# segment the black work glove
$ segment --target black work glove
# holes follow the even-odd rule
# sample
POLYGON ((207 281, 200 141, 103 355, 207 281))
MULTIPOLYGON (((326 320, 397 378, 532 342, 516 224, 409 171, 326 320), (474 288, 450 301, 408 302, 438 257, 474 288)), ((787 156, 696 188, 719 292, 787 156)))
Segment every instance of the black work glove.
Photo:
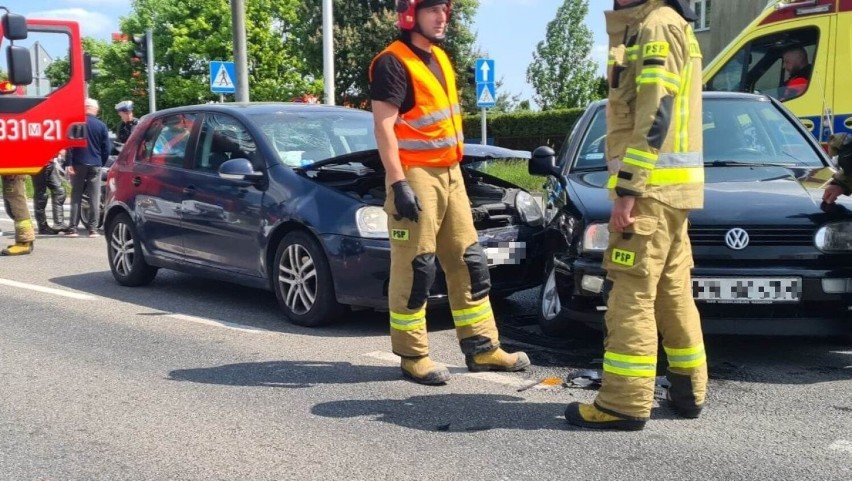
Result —
POLYGON ((394 193, 394 203, 397 213, 393 217, 398 221, 405 218, 418 223, 419 217, 418 213, 422 210, 419 200, 410 186, 407 180, 401 180, 391 185, 394 193))

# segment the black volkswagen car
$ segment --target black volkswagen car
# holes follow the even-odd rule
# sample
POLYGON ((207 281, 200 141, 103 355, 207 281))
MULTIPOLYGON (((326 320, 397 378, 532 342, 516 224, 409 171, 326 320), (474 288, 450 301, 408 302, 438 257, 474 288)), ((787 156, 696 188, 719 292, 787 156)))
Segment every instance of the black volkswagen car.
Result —
MULTIPOLYGON (((274 291, 286 317, 300 325, 318 325, 336 320, 347 305, 386 309, 389 274, 389 248, 383 167, 376 149, 372 115, 365 111, 319 105, 269 103, 265 104, 212 104, 164 110, 144 117, 108 172, 104 223, 109 264, 114 278, 122 285, 137 286, 153 282, 158 268, 168 268, 274 291)), ((523 189, 488 173, 495 161, 528 157, 530 153, 470 144, 462 164, 475 225, 491 266, 492 292, 497 298, 539 284, 544 263, 538 247, 543 229, 543 217, 538 203, 523 189)), ((440 274, 430 290, 430 305, 446 299, 446 284, 440 274)))
MULTIPOLYGON (((852 332, 852 199, 843 197, 833 206, 822 205, 823 186, 833 173, 831 162, 819 144, 781 104, 770 97, 745 94, 704 93, 704 120, 705 208, 691 213, 689 231, 694 253, 693 290, 706 332, 754 334, 762 333, 820 335, 852 332)), ((564 335, 573 321, 599 326, 606 308, 601 294, 605 273, 600 264, 609 239, 607 224, 612 204, 608 197, 605 155, 605 100, 591 105, 575 125, 558 155, 546 148, 537 149, 529 165, 530 174, 547 176, 546 223, 546 273, 540 297, 539 321, 545 332, 564 335)))

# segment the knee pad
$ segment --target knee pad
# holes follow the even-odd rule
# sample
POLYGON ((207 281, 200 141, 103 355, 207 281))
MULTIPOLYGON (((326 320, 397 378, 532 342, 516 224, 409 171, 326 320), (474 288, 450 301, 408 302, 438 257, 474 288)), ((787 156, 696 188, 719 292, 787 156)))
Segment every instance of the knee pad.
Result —
POLYGON ((434 282, 436 273, 435 257, 434 253, 417 255, 412 261, 413 279, 407 307, 410 309, 417 309, 421 308, 427 299, 429 289, 434 282))
POLYGON ((470 287, 472 300, 479 300, 484 298, 488 295, 491 286, 490 281, 490 277, 487 259, 484 250, 480 244, 476 242, 465 250, 463 259, 469 271, 471 287, 470 287))

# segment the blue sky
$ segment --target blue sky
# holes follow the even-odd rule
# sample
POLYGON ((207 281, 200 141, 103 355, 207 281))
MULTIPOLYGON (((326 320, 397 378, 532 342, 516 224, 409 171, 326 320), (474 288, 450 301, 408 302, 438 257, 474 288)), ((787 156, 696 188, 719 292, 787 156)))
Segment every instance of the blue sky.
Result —
MULTIPOLYGON (((532 98, 533 91, 526 81, 526 69, 532 59, 532 54, 538 42, 544 39, 548 22, 552 20, 563 0, 482 0, 474 24, 478 45, 494 60, 497 78, 503 81, 503 89, 514 94, 521 94, 522 98, 532 98)), ((118 32, 118 19, 130 12, 130 0, 2 0, 1 3, 14 12, 41 18, 65 18, 79 21, 84 35, 108 39, 111 32, 118 32)), ((613 5, 609 0, 589 0, 590 8, 587 24, 594 34, 595 45, 592 56, 603 74, 606 55, 606 38, 603 11, 613 5)))

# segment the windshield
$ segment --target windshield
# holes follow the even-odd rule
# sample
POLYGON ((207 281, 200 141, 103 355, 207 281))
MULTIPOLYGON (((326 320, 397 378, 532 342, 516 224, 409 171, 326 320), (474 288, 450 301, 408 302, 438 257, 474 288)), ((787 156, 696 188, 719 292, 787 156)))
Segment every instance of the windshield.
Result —
MULTIPOLYGON (((705 165, 717 162, 752 164, 756 166, 772 164, 806 167, 824 167, 823 161, 801 131, 770 102, 764 101, 729 99, 705 99, 703 104, 704 154, 705 165)), ((605 111, 603 107, 597 111, 585 136, 572 170, 602 170, 606 168, 605 161, 606 128, 605 111)))
POLYGON ((251 116, 276 151, 280 162, 291 167, 301 167, 334 157, 355 152, 376 149, 372 116, 367 112, 354 110, 344 111, 333 109, 317 108, 317 109, 259 114, 251 116))

